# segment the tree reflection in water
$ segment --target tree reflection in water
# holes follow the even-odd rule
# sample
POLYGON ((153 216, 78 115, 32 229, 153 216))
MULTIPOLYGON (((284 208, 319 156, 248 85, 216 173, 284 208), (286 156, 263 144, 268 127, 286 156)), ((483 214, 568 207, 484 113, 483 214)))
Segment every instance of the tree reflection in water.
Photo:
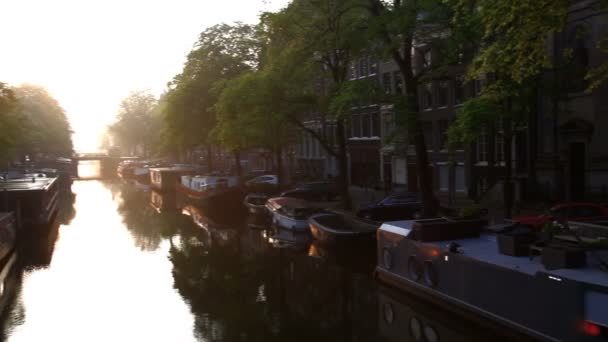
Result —
POLYGON ((197 335, 201 340, 218 341, 335 341, 375 341, 375 307, 374 284, 367 275, 357 274, 322 260, 308 257, 308 244, 298 245, 296 241, 288 244, 273 244, 277 236, 247 229, 244 224, 233 229, 208 224, 200 233, 193 232, 189 237, 182 233, 179 243, 173 243, 170 253, 174 268, 173 272, 176 288, 189 304, 195 317, 197 335), (212 243, 207 242, 207 238, 197 239, 203 231, 211 237, 212 243), (225 237, 230 237, 230 241, 217 241, 225 237), (227 229, 233 233, 223 234, 227 229))
POLYGON ((131 234, 137 247, 145 251, 154 251, 158 249, 163 239, 169 238, 176 234, 180 226, 181 227, 193 224, 188 218, 184 216, 176 209, 160 213, 151 206, 150 197, 152 192, 146 192, 142 191, 131 184, 123 183, 121 186, 118 211, 122 218, 124 223, 131 234))

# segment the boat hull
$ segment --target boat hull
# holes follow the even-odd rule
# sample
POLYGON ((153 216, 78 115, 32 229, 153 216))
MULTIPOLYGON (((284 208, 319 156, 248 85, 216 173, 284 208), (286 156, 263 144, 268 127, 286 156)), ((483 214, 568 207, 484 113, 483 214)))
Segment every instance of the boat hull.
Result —
MULTIPOLYGON (((516 269, 510 269, 473 259, 464 254, 448 252, 407 238, 396 232, 387 231, 380 229, 377 236, 377 259, 376 276, 379 281, 443 306, 449 305, 450 309, 468 316, 488 319, 533 338, 549 341, 592 341, 578 331, 577 326, 587 313, 582 304, 585 300, 586 289, 577 282, 564 279, 556 279, 543 273, 527 274, 516 269)), ((608 299, 608 291, 604 289, 595 289, 602 296, 608 299)))
POLYGON ((217 188, 200 191, 194 190, 189 188, 185 186, 180 183, 176 183, 176 190, 191 199, 199 201, 207 201, 212 200, 218 198, 224 198, 233 197, 234 201, 240 202, 244 196, 245 188, 238 186, 234 187, 222 188, 217 188))
POLYGON ((297 219, 283 215, 275 210, 272 214, 272 224, 284 229, 301 232, 307 232, 309 229, 307 219, 297 219))
MULTIPOLYGON (((375 230, 367 232, 360 232, 338 229, 325 225, 317 220, 315 216, 308 219, 308 222, 310 231, 313 237, 321 243, 323 244, 332 245, 354 243, 373 243, 376 232, 375 230)), ((345 222, 344 224, 349 224, 345 222)))

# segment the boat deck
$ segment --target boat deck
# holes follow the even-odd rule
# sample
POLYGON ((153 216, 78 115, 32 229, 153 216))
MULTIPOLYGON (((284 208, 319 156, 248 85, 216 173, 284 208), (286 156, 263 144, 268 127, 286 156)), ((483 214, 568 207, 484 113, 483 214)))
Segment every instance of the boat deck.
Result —
POLYGON ((21 178, 19 179, 12 179, 8 180, 0 181, 0 192, 5 191, 32 191, 41 190, 45 191, 53 185, 57 178, 21 178))
MULTIPOLYGON (((510 269, 516 270, 530 275, 534 275, 540 272, 557 278, 556 280, 563 278, 594 285, 608 287, 608 273, 602 271, 599 267, 598 262, 587 253, 587 266, 582 268, 570 269, 546 270, 542 263, 539 255, 531 259, 527 256, 523 257, 517 257, 506 255, 499 253, 496 234, 488 233, 484 233, 478 238, 458 239, 454 240, 434 242, 421 242, 422 244, 434 247, 440 249, 444 249, 447 244, 452 241, 459 244, 462 254, 477 260, 510 269)), ((387 222, 382 225, 381 230, 392 232, 404 236, 408 236, 414 221, 398 221, 394 222, 387 222)), ((596 255, 608 261, 608 251, 596 251, 596 255)))

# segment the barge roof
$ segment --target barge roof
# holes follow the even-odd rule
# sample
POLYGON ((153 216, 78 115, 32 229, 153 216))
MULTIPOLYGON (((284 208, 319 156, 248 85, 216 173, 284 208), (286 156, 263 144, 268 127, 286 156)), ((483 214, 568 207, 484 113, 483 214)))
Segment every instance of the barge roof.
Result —
POLYGON ((0 192, 5 191, 46 191, 56 182, 58 178, 54 177, 50 178, 26 178, 12 179, 0 181, 0 192))
MULTIPOLYGON (((543 273, 560 279, 564 278, 576 281, 600 286, 604 287, 608 287, 608 273, 602 271, 599 266, 598 262, 587 254, 587 266, 581 268, 548 270, 543 266, 540 255, 531 259, 527 256, 522 257, 518 257, 501 254, 498 250, 497 235, 493 233, 482 233, 479 238, 471 238, 450 240, 435 242, 420 242, 418 243, 443 250, 449 242, 455 242, 459 244, 463 255, 483 262, 518 271, 531 275, 535 275, 539 273, 543 273)), ((391 232, 399 235, 406 236, 411 232, 412 226, 415 221, 410 220, 406 221, 386 222, 381 226, 380 230, 391 232)), ((600 256, 603 260, 608 260, 608 251, 596 251, 596 255, 600 256)))

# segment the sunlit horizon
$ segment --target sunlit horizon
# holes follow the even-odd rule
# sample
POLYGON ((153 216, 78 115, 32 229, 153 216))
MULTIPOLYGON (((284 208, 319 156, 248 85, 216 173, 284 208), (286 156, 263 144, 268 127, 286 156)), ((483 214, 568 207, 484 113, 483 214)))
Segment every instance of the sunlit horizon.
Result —
POLYGON ((27 83, 43 86, 56 98, 65 110, 74 131, 73 139, 76 151, 94 151, 98 149, 101 137, 107 125, 113 122, 121 100, 134 90, 149 90, 156 96, 160 95, 174 76, 180 72, 186 57, 201 31, 214 24, 239 21, 254 23, 261 12, 277 10, 287 4, 289 0, 228 0, 211 3, 194 0, 155 1, 133 0, 83 1, 69 0, 22 0, 12 2, 6 1, 2 2, 3 19, 0 23, 0 29, 7 34, 3 38, 3 50, 0 56, 0 81, 15 86, 27 83))

